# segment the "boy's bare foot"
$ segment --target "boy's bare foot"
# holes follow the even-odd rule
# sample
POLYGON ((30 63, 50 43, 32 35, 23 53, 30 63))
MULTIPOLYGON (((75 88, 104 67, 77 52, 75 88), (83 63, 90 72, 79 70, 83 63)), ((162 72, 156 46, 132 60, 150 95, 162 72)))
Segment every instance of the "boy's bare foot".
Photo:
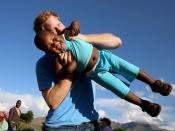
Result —
POLYGON ((150 102, 146 100, 142 100, 143 103, 139 106, 141 107, 143 112, 147 112, 150 116, 155 117, 158 115, 159 115, 159 114, 161 110, 161 106, 159 104, 153 103, 150 102))
POLYGON ((172 89, 172 85, 171 85, 167 83, 165 83, 159 80, 156 80, 151 86, 152 91, 155 92, 159 93, 164 96, 167 96, 171 93, 172 89))

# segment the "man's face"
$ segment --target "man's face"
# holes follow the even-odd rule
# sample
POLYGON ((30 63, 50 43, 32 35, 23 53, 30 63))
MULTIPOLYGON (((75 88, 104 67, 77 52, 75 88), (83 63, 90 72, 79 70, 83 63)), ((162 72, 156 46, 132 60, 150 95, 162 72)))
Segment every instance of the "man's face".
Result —
POLYGON ((18 109, 21 105, 21 101, 17 101, 16 106, 18 109))
POLYGON ((65 50, 66 47, 63 40, 62 40, 61 36, 51 33, 45 32, 46 33, 42 34, 41 38, 42 40, 41 42, 45 52, 48 53, 54 54, 58 54, 65 50))
POLYGON ((46 30, 50 32, 52 32, 56 34, 60 35, 61 33, 65 28, 65 27, 62 22, 58 20, 58 18, 54 16, 50 16, 45 23, 45 25, 44 25, 46 30))

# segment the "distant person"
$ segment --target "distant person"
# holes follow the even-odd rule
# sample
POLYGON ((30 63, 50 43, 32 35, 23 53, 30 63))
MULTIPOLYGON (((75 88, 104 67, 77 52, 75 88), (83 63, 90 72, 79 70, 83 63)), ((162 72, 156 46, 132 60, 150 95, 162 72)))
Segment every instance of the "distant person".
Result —
POLYGON ((9 125, 9 130, 11 131, 15 131, 17 128, 20 118, 21 112, 20 108, 21 104, 21 100, 19 100, 15 103, 17 104, 9 110, 9 117, 8 121, 9 125))
MULTIPOLYGON (((121 98, 126 100, 131 103, 140 106, 142 110, 146 112, 153 117, 157 116, 161 112, 161 108, 160 104, 152 103, 149 101, 141 99, 131 92, 127 85, 124 84, 120 79, 112 74, 118 74, 124 77, 131 82, 137 78, 138 79, 147 84, 149 84, 153 92, 157 92, 164 96, 169 95, 172 89, 172 86, 159 80, 156 80, 147 74, 142 70, 138 67, 115 55, 109 51, 105 50, 99 50, 89 43, 80 39, 76 38, 70 41, 65 39, 64 35, 60 36, 51 32, 44 31, 35 36, 35 43, 38 48, 46 53, 49 53, 57 56, 66 51, 70 51, 74 56, 76 61, 72 64, 68 70, 69 73, 76 71, 83 72, 87 74, 90 78, 102 86, 110 90, 114 93, 121 98)), ((79 23, 78 22, 76 27, 78 27, 79 23)))
POLYGON ((112 131, 111 124, 111 123, 110 119, 109 119, 105 117, 101 119, 102 125, 102 131, 112 131))
POLYGON ((4 113, 5 112, 0 111, 0 131, 7 131, 8 129, 8 124, 5 117, 6 117, 4 113))

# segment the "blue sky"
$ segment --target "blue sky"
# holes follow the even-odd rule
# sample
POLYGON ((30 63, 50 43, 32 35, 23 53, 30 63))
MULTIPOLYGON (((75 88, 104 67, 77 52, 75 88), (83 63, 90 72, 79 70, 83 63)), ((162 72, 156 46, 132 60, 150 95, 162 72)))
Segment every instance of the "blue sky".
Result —
MULTIPOLYGON (((61 17, 66 26, 74 19, 78 19, 81 24, 81 33, 89 34, 90 33, 99 33, 110 32, 120 37, 123 41, 123 45, 117 49, 112 50, 113 53, 142 68, 154 78, 163 80, 175 84, 175 68, 175 63, 174 59, 175 55, 175 25, 174 27, 175 19, 175 7, 175 0, 131 0, 90 0, 86 1, 76 0, 72 1, 68 0, 51 1, 47 0, 40 0, 36 1, 32 0, 28 1, 18 0, 2 0, 0 4, 1 17, 0 22, 0 68, 0 110, 8 110, 16 101, 19 98, 23 99, 23 111, 34 109, 36 116, 45 114, 48 110, 41 108, 46 106, 38 90, 35 73, 35 64, 37 60, 43 53, 36 49, 33 42, 34 33, 32 28, 33 26, 33 21, 37 14, 45 10, 52 10, 58 13, 61 17)), ((174 90, 171 95, 167 97, 163 97, 158 94, 152 93, 148 86, 136 80, 131 85, 131 90, 141 97, 162 104, 162 111, 159 117, 152 119, 146 113, 142 113, 139 108, 131 105, 117 97, 110 92, 102 88, 97 85, 97 110, 100 112, 101 116, 105 116, 120 122, 137 121, 146 121, 158 124, 170 129, 175 129, 175 123, 173 123, 175 120, 172 116, 175 112, 174 108, 175 104, 174 100, 175 96, 174 90), (143 117, 137 117, 140 113, 143 117)))

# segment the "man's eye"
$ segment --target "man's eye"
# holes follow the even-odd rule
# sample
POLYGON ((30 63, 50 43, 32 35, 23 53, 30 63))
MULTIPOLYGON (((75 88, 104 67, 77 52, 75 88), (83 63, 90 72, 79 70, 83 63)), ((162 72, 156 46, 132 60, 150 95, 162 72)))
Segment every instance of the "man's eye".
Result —
POLYGON ((60 23, 57 24, 60 25, 61 25, 61 21, 60 23))
POLYGON ((52 33, 55 33, 55 31, 53 30, 49 31, 52 33))

